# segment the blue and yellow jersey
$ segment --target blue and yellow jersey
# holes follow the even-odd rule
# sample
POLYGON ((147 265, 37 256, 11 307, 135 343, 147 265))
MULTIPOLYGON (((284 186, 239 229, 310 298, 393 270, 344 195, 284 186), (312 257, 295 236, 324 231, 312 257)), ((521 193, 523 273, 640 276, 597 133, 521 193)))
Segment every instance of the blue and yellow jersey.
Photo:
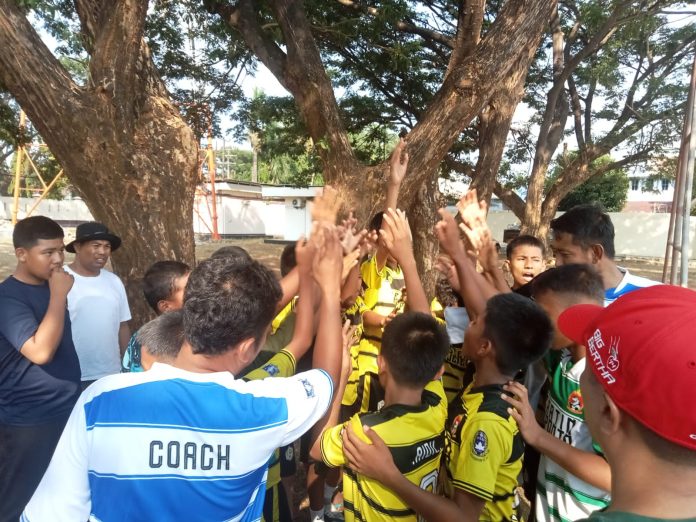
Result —
POLYGON ((517 479, 522 467, 524 444, 516 422, 508 413, 509 404, 500 397, 504 390, 500 384, 474 388, 470 385, 450 407, 447 425, 447 444, 446 457, 447 479, 445 491, 452 499, 456 490, 460 490, 480 498, 486 501, 480 520, 492 521, 516 520, 515 508, 518 502, 515 491, 518 484, 517 479))
MULTIPOLYGON (((342 429, 351 429, 367 442, 369 442, 361 427, 366 424, 377 433, 388 446, 398 468, 411 482, 426 490, 437 492, 441 457, 445 443, 444 429, 447 412, 446 398, 440 381, 432 381, 424 388, 421 404, 416 406, 394 404, 386 406, 377 412, 356 414, 348 421, 325 431, 321 439, 321 450, 324 463, 332 467, 342 466, 346 463, 343 451, 342 429)), ((417 521, 418 517, 415 512, 390 490, 378 482, 344 467, 343 483, 344 513, 345 521, 417 521)))

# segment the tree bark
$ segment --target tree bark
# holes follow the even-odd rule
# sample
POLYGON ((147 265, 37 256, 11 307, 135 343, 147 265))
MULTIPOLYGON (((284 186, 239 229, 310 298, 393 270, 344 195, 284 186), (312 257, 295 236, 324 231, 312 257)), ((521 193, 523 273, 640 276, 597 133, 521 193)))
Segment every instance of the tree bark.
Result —
POLYGON ((195 257, 192 226, 193 195, 197 178, 198 144, 193 132, 185 123, 158 76, 142 34, 147 6, 146 0, 122 0, 101 3, 77 0, 76 5, 90 58, 90 82, 84 86, 77 85, 43 43, 13 0, 0 0, 0 80, 24 109, 95 218, 104 223, 123 239, 123 246, 113 254, 113 267, 126 285, 135 328, 150 318, 152 313, 142 295, 141 278, 148 266, 157 260, 172 259, 193 263, 195 257))

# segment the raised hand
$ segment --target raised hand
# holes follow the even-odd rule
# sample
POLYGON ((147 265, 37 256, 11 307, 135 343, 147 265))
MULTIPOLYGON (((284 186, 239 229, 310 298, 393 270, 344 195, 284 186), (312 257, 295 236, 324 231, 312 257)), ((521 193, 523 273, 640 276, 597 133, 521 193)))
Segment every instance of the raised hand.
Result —
POLYGON ((400 139, 392 153, 390 160, 390 175, 389 182, 394 185, 401 185, 402 182, 406 174, 409 159, 409 155, 406 151, 406 143, 402 137, 400 139))
POLYGON ((351 211, 348 218, 342 222, 341 229, 342 229, 341 244, 343 248, 344 255, 348 255, 354 250, 358 248, 360 244, 367 235, 368 233, 366 229, 364 229, 358 232, 354 229, 357 223, 357 219, 353 217, 353 212, 351 211))
POLYGON ((302 235, 298 240, 295 247, 295 253, 298 269, 301 272, 307 274, 311 273, 313 262, 317 248, 315 242, 306 240, 302 235))
POLYGON ((313 236, 313 240, 317 243, 317 251, 314 257, 313 270, 313 274, 320 287, 325 291, 337 291, 340 295, 341 278, 343 262, 342 248, 340 244, 335 226, 331 225, 322 225, 313 236))
POLYGON ((379 231, 385 245, 391 254, 401 266, 413 257, 412 237, 408 221, 404 212, 400 210, 390 208, 384 213, 382 229, 379 231))
POLYGON ((500 267, 498 265, 499 262, 498 255, 495 243, 492 239, 490 232, 487 228, 481 235, 481 245, 478 251, 478 260, 485 272, 492 272, 500 267))
POLYGON ((459 235, 459 229, 453 216, 446 210, 446 209, 442 208, 437 211, 441 215, 441 220, 435 226, 435 232, 441 247, 450 258, 454 258, 464 253, 464 247, 459 235))
POLYGON ((459 293, 461 290, 459 279, 456 268, 453 262, 449 257, 440 255, 438 258, 435 267, 439 272, 445 276, 455 292, 459 293))
POLYGON ((323 193, 315 195, 311 212, 312 220, 321 223, 328 223, 335 226, 338 211, 341 205, 341 201, 337 190, 327 184, 323 189, 323 193))

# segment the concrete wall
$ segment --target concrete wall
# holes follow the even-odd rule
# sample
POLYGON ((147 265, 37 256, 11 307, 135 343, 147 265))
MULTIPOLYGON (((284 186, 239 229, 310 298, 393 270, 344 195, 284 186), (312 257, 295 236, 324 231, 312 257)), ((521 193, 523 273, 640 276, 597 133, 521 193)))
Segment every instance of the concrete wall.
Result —
MULTIPOLYGON (((72 200, 58 200, 44 199, 32 213, 32 215, 43 215, 48 216, 57 221, 64 223, 77 223, 92 220, 92 216, 86 205, 83 201, 78 199, 72 200)), ((13 204, 13 197, 3 197, 0 197, 0 219, 11 220, 13 204)), ((20 198, 18 216, 21 220, 33 206, 38 198, 20 198)))
MULTIPOLYGON (((615 247, 617 256, 655 257, 664 258, 670 218, 670 214, 660 213, 648 213, 637 212, 633 213, 609 213, 615 228, 615 247)), ((496 212, 490 211, 487 219, 495 239, 502 241, 504 229, 519 225, 519 221, 511 211, 496 212)), ((690 224, 690 259, 696 259, 696 218, 692 218, 690 224)))
MULTIPOLYGON (((292 200, 280 201, 246 200, 224 197, 218 205, 219 233, 233 235, 256 235, 282 237, 287 240, 296 240, 301 234, 308 235, 311 228, 311 200, 302 209, 292 207, 292 200)), ((616 232, 616 256, 656 257, 664 258, 670 214, 637 212, 633 213, 610 213, 616 232)), ((93 220, 83 200, 43 200, 32 215, 46 215, 61 222, 70 224, 93 220)), ((490 211, 488 219, 494 238, 502 242, 504 229, 519 225, 519 221, 511 211, 490 211)), ((203 222, 211 223, 204 197, 200 198, 197 207, 202 217, 194 213, 194 232, 202 234, 210 233, 203 222)), ((0 197, 0 219, 11 220, 12 197, 0 197)), ((691 220, 690 241, 691 249, 690 258, 696 259, 696 217, 691 220)), ((20 198, 20 218, 22 218, 35 202, 34 198, 20 198)))

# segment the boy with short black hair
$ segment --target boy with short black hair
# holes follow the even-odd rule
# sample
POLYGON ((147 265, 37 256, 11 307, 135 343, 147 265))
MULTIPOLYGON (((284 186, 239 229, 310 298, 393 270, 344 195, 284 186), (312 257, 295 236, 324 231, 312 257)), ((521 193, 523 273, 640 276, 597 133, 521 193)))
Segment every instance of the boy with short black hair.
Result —
POLYGON ((551 342, 552 326, 545 312, 531 300, 512 293, 495 295, 487 302, 485 310, 469 324, 462 353, 472 360, 476 368, 474 382, 464 391, 455 407, 450 406, 446 430, 448 442, 447 458, 448 490, 450 500, 419 488, 407 480, 395 465, 379 436, 371 429, 365 430, 373 445, 364 444, 355 433, 361 427, 345 430, 344 446, 350 465, 357 471, 374 478, 392 490, 419 514, 429 521, 478 520, 510 520, 514 518, 516 479, 521 469, 524 446, 515 421, 502 398, 504 384, 510 381, 516 373, 542 355, 551 342))
POLYGON ((588 521, 623 521, 696 520, 696 503, 693 498, 696 487, 696 410, 691 399, 696 368, 696 349, 693 342, 696 320, 696 293, 685 288, 663 285, 635 291, 606 308, 595 305, 580 305, 569 308, 560 315, 558 322, 561 331, 576 343, 586 345, 589 351, 587 366, 581 377, 587 423, 593 436, 601 446, 611 467, 612 501, 607 510, 592 513, 588 521))
POLYGON ((72 338, 70 318, 67 309, 67 296, 73 284, 73 277, 63 269, 64 255, 63 230, 55 221, 43 216, 34 216, 18 221, 13 231, 13 242, 18 263, 13 274, 0 284, 0 500, 0 520, 17 520, 47 467, 72 408, 80 393, 80 366, 72 338))
POLYGON ((534 411, 527 398, 527 391, 520 383, 511 383, 505 388, 516 397, 506 396, 506 400, 515 408, 512 412, 527 443, 541 453, 537 481, 536 520, 575 520, 607 506, 609 501, 610 475, 609 467, 593 440, 585 422, 583 394, 580 387, 580 377, 586 366, 586 348, 570 340, 559 330, 557 322, 560 314, 569 307, 579 304, 602 305, 604 291, 601 277, 590 265, 571 264, 561 266, 540 274, 532 283, 532 293, 535 300, 549 315, 554 323, 554 338, 552 349, 544 359, 549 379, 549 386, 543 427, 537 423, 534 411))
MULTIPOLYGON (((332 467, 342 466, 346 463, 342 448, 342 431, 360 429, 364 424, 381 435, 393 454, 400 472, 405 474, 409 482, 436 492, 441 455, 444 445, 444 425, 447 412, 447 403, 440 377, 445 356, 449 347, 449 341, 443 327, 429 314, 408 312, 394 318, 385 328, 378 364, 380 381, 385 390, 385 405, 377 412, 358 413, 344 424, 335 425, 338 421, 338 400, 334 404, 331 417, 321 438, 320 447, 313 448, 312 457, 332 467)), ((345 520, 393 520, 416 521, 418 516, 403 500, 381 484, 345 468, 343 482, 343 497, 345 520)))
POLYGON ((627 269, 617 266, 614 260, 615 252, 614 243, 615 231, 610 217, 601 207, 591 204, 575 206, 551 222, 553 237, 551 244, 557 266, 576 263, 586 263, 594 266, 601 275, 605 291, 604 302, 605 306, 616 300, 621 296, 636 289, 660 284, 657 282, 631 274, 627 269))
MULTIPOLYGON (((158 316, 164 313, 179 310, 183 307, 183 299, 185 289, 191 269, 186 263, 170 260, 156 262, 147 269, 143 278, 142 285, 144 296, 149 305, 158 316)), ((138 332, 134 332, 130 339, 121 362, 121 372, 140 372, 146 369, 141 362, 142 356, 141 344, 138 337, 138 332)))
POLYGON ((506 251, 507 265, 513 280, 511 289, 515 291, 526 285, 546 268, 545 257, 545 247, 543 242, 534 236, 528 235, 519 235, 508 243, 506 251))
POLYGON ((145 371, 149 370, 154 362, 171 363, 175 360, 183 342, 183 333, 182 314, 181 310, 175 310, 163 314, 145 324, 135 334, 141 346, 141 365, 145 371))

